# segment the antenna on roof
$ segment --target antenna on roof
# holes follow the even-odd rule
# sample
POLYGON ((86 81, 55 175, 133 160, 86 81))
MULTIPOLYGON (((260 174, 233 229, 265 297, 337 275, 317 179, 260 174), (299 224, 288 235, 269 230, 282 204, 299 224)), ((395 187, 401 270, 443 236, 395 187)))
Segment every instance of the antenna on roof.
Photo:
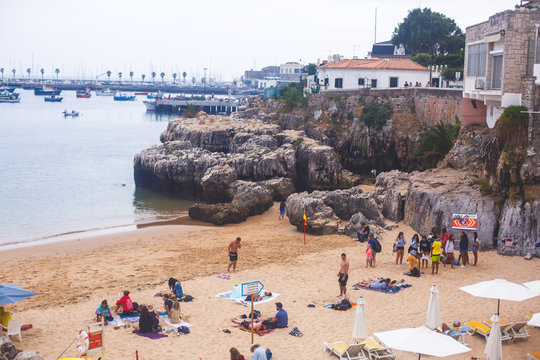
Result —
POLYGON ((374 35, 374 43, 378 42, 376 41, 377 29, 377 7, 375 7, 375 18, 374 35))

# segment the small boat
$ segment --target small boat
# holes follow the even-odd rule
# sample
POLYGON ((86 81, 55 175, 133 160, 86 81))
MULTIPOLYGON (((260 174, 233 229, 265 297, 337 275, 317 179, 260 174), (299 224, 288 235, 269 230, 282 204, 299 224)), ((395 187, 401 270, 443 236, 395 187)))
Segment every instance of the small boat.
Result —
POLYGON ((46 96, 44 99, 45 102, 61 102, 63 99, 64 98, 56 95, 49 95, 51 96, 46 96))
POLYGON ((163 93, 160 91, 154 94, 147 94, 147 99, 162 99, 163 97, 163 93))
POLYGON ((149 101, 145 100, 143 102, 146 107, 147 111, 155 111, 156 109, 156 101, 149 101))
POLYGON ((43 87, 38 87, 34 88, 34 95, 60 95, 60 94, 62 90, 50 88, 49 87, 41 86, 43 87))
POLYGON ((114 96, 115 94, 115 92, 109 89, 104 89, 106 90, 96 90, 96 96, 114 96))
POLYGON ((146 92, 136 92, 133 94, 138 95, 147 95, 150 93, 146 92))
POLYGON ((90 88, 89 90, 88 88, 84 90, 77 90, 76 93, 76 97, 79 98, 90 98, 91 96, 90 88))
POLYGON ((6 91, 10 93, 13 93, 15 90, 14 86, 13 88, 4 87, 0 87, 0 93, 6 91))
POLYGON ((114 96, 114 100, 117 101, 133 101, 137 98, 136 97, 135 95, 131 95, 124 93, 116 93, 114 96))
POLYGON ((75 117, 79 116, 79 112, 78 112, 74 110, 73 110, 70 112, 69 112, 66 110, 65 109, 62 113, 64 116, 65 117, 69 116, 74 117, 75 117))
POLYGON ((7 91, 1 91, 0 94, 0 103, 19 103, 20 101, 19 97, 19 93, 11 93, 7 91))

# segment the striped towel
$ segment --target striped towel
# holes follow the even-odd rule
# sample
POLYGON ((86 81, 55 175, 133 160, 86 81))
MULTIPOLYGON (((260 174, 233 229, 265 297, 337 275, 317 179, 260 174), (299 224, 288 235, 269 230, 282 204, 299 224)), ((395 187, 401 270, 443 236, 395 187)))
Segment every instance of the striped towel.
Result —
POLYGON ((107 324, 110 325, 122 326, 123 324, 123 323, 120 318, 116 317, 114 317, 112 321, 107 320, 107 324))

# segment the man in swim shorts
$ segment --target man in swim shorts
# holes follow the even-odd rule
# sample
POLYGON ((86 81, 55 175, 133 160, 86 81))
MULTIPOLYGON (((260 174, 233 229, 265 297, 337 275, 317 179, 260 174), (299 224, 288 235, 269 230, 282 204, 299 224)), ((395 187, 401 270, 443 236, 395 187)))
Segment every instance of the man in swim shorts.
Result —
POLYGON ((237 237, 235 241, 232 241, 229 245, 228 249, 229 257, 230 262, 228 266, 228 272, 230 272, 230 269, 232 265, 233 267, 233 271, 234 273, 236 269, 236 265, 238 257, 238 249, 241 248, 241 243, 240 245, 241 238, 237 237))
POLYGON ((431 252, 432 258, 432 274, 438 274, 439 263, 440 259, 442 243, 440 238, 438 237, 440 236, 435 236, 435 238, 432 245, 432 254, 431 252))
POLYGON ((347 259, 346 258, 346 254, 342 252, 341 257, 342 261, 340 267, 340 269, 338 275, 338 281, 340 289, 340 295, 337 296, 339 297, 346 297, 346 286, 348 278, 349 263, 347 259))

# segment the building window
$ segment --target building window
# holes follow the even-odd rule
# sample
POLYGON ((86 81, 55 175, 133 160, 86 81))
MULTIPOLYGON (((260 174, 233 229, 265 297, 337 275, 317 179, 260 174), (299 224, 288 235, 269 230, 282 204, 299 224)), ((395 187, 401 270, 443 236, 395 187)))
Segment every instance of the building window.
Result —
POLYGON ((476 44, 468 46, 467 71, 467 76, 484 76, 486 73, 487 48, 487 44, 481 43, 483 44, 476 44))
POLYGON ((377 79, 372 79, 371 82, 371 88, 377 88, 377 79))
POLYGON ((359 78, 358 81, 358 85, 361 86, 365 86, 365 79, 363 78, 359 78))
POLYGON ((300 69, 294 69, 294 72, 295 74, 300 73, 300 69))
POLYGON ((389 87, 391 88, 395 88, 398 87, 398 78, 396 77, 390 77, 390 83, 389 87))
POLYGON ((335 81, 335 88, 343 88, 343 78, 336 78, 335 81))
POLYGON ((502 76, 503 56, 501 55, 495 55, 497 56, 493 56, 493 62, 492 75, 491 88, 494 89, 501 89, 502 87, 502 76))

